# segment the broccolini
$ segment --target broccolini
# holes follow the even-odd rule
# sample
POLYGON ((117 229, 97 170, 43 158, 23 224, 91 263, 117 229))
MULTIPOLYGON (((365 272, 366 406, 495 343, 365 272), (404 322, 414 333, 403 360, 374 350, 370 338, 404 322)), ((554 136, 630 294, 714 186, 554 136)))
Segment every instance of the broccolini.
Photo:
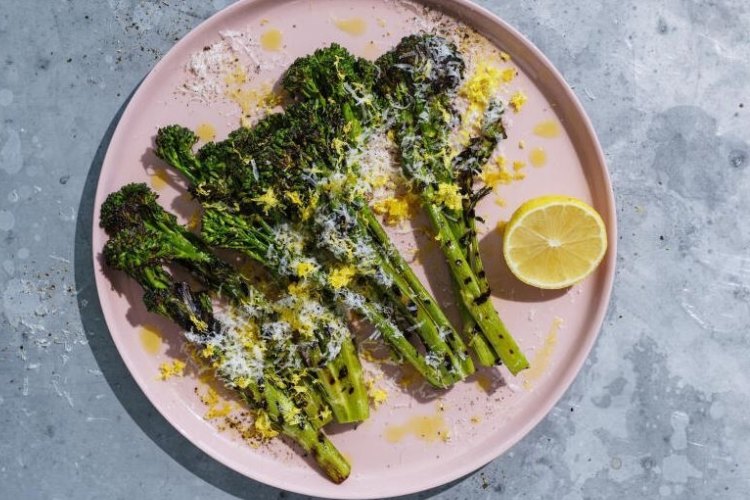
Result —
POLYGON ((188 270, 207 288, 229 299, 253 320, 253 311, 262 311, 267 324, 260 325, 260 336, 268 337, 277 368, 288 370, 290 378, 297 372, 303 372, 311 377, 315 389, 323 393, 338 422, 351 422, 364 420, 368 414, 368 400, 362 377, 362 370, 347 326, 334 314, 312 299, 286 295, 272 302, 246 282, 232 267, 217 258, 198 237, 177 224, 175 217, 161 208, 154 193, 143 184, 130 184, 111 194, 102 206, 101 224, 112 237, 105 250, 106 261, 114 268, 135 271, 142 265, 146 270, 161 265, 177 264, 188 270))
POLYGON ((439 241, 460 296, 464 314, 471 317, 468 327, 478 330, 482 337, 473 335, 470 341, 482 363, 487 364, 494 360, 489 345, 513 374, 527 368, 528 362, 489 301, 490 293, 479 258, 474 225, 474 206, 483 193, 473 193, 472 186, 476 165, 481 165, 504 132, 497 108, 490 108, 496 112, 487 119, 482 135, 452 163, 447 134, 454 113, 451 103, 463 75, 464 62, 456 47, 443 38, 435 35, 414 35, 403 38, 396 48, 381 56, 376 63, 380 71, 377 87, 382 98, 390 102, 387 121, 394 131, 400 150, 403 171, 417 193, 439 241))

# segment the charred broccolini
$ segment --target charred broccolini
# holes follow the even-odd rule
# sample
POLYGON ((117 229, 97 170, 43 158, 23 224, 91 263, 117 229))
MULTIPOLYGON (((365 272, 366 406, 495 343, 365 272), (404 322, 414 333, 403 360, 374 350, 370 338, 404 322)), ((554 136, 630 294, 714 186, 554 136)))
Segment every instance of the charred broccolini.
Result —
POLYGON ((237 392, 244 401, 256 411, 256 422, 266 421, 272 433, 280 433, 290 438, 307 451, 312 453, 317 463, 330 479, 337 483, 343 482, 350 474, 350 465, 320 429, 321 421, 317 425, 290 395, 290 385, 279 376, 274 366, 264 358, 264 351, 268 349, 262 339, 241 335, 215 318, 210 299, 206 293, 194 293, 187 284, 174 281, 161 265, 151 266, 133 259, 117 259, 120 248, 134 230, 131 228, 118 233, 109 242, 106 251, 110 262, 118 261, 121 269, 127 273, 141 285, 144 291, 143 299, 148 310, 170 319, 185 331, 185 339, 204 354, 215 367, 217 374, 226 386, 237 392))
POLYGON ((364 420, 368 414, 368 401, 363 382, 362 370, 347 326, 334 314, 312 298, 286 295, 272 302, 251 286, 230 266, 217 258, 199 238, 177 223, 175 217, 161 208, 154 193, 143 184, 130 184, 109 196, 101 208, 101 224, 112 237, 106 248, 105 255, 110 266, 119 269, 136 271, 140 267, 147 269, 173 264, 179 265, 190 271, 204 287, 232 301, 240 312, 249 314, 248 328, 255 328, 273 349, 267 354, 274 357, 276 366, 291 378, 310 379, 314 391, 298 391, 313 398, 320 391, 338 421, 344 423, 364 420), (253 314, 258 311, 263 313, 264 324, 255 326, 253 314))
POLYGON ((481 135, 472 141, 468 149, 452 160, 447 135, 454 113, 451 103, 463 75, 464 62, 456 47, 443 38, 435 35, 415 35, 406 37, 392 50, 382 56, 376 63, 379 69, 378 92, 390 104, 386 106, 388 126, 394 130, 401 157, 403 171, 417 193, 445 256, 460 298, 465 316, 470 317, 469 326, 472 330, 470 342, 482 364, 489 364, 498 356, 514 375, 527 367, 528 362, 489 301, 490 293, 478 253, 476 237, 474 205, 486 191, 473 192, 473 176, 491 153, 504 131, 500 118, 501 108, 496 104, 491 107, 481 135))
MULTIPOLYGON (((392 244, 370 210, 364 195, 368 189, 358 179, 358 174, 347 158, 363 142, 380 117, 379 108, 372 90, 374 70, 371 64, 354 58, 339 46, 332 46, 295 62, 283 80, 285 87, 295 101, 283 113, 269 116, 252 129, 241 129, 232 133, 226 141, 205 146, 194 155, 191 150, 197 139, 185 128, 172 126, 159 130, 156 153, 183 174, 191 183, 191 192, 205 205, 204 231, 211 244, 241 249, 255 258, 269 257, 251 249, 252 238, 238 238, 232 232, 242 224, 258 230, 263 218, 275 226, 290 220, 310 245, 327 255, 329 260, 349 266, 367 301, 356 309, 371 321, 398 353, 411 362, 434 386, 445 387, 474 371, 465 346, 443 313, 392 244), (427 355, 420 356, 394 323, 418 335, 427 355), (393 314, 396 321, 385 321, 393 314)), ((289 275, 289 270, 274 266, 272 270, 278 274, 289 275)), ((331 266, 320 263, 322 274, 330 274, 331 266)))
POLYGON ((465 343, 390 240, 367 203, 371 188, 361 175, 358 156, 375 131, 393 130, 403 170, 431 223, 434 236, 446 256, 463 317, 464 337, 481 364, 490 365, 502 360, 514 374, 529 365, 490 303, 490 292, 478 249, 475 206, 490 189, 474 189, 474 179, 505 134, 500 103, 490 103, 480 132, 459 155, 452 155, 448 139, 456 118, 452 103, 465 66, 458 49, 441 37, 426 34, 407 37, 374 64, 354 56, 336 44, 294 61, 280 82, 291 100, 282 112, 266 116, 253 127, 234 130, 225 141, 207 143, 196 152, 197 135, 177 124, 158 130, 155 153, 186 178, 191 193, 203 206, 201 236, 190 233, 156 203, 156 195, 144 185, 132 184, 111 195, 102 207, 101 225, 111 235, 103 253, 109 266, 126 272, 143 286, 146 308, 173 320, 185 330, 185 336, 216 368, 223 382, 241 395, 275 431, 290 437, 311 453, 332 481, 341 482, 349 475, 349 465, 320 430, 333 416, 342 423, 366 419, 368 403, 355 347, 345 324, 349 310, 365 316, 401 359, 409 363, 435 387, 447 387, 475 371, 465 343), (279 297, 270 301, 231 266, 217 258, 210 248, 237 249, 270 271, 279 297), (176 266, 188 270, 207 291, 195 292, 164 270, 176 266), (211 297, 220 296, 233 304, 229 311, 212 307, 211 297))

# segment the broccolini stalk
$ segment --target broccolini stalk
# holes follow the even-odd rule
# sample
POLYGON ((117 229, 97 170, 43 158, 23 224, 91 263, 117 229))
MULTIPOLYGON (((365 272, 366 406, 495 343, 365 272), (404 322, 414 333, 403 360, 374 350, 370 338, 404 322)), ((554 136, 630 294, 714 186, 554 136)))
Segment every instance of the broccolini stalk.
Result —
MULTIPOLYGON (((462 247, 471 250, 473 243, 472 221, 463 218, 465 203, 469 203, 467 217, 471 218, 475 202, 466 191, 468 186, 453 181, 450 172, 450 154, 445 136, 452 114, 450 102, 463 75, 464 63, 455 46, 433 34, 404 37, 397 47, 380 58, 376 63, 380 69, 379 90, 384 99, 390 99, 391 121, 400 149, 404 173, 417 193, 447 260, 465 310, 473 318, 486 341, 514 375, 526 368, 528 363, 489 301, 490 293, 483 276, 478 277, 474 270, 480 269, 475 261, 473 268, 462 247)), ((484 343, 475 336, 472 343, 481 361, 486 364, 491 358, 484 343)), ((462 164, 469 173, 471 161, 462 164)), ((459 171, 459 178, 467 178, 466 173, 459 171)), ((472 258, 478 258, 475 252, 472 258)))
MULTIPOLYGON (((114 267, 130 268, 130 261, 165 264, 176 263, 191 271, 199 281, 210 289, 226 296, 244 311, 265 310, 268 324, 263 326, 261 333, 273 340, 278 368, 288 371, 288 378, 299 379, 298 372, 314 374, 314 386, 324 393, 338 421, 347 422, 363 420, 368 414, 368 400, 359 361, 352 353, 354 348, 347 326, 336 316, 314 301, 288 295, 272 303, 250 285, 233 268, 214 256, 202 240, 179 225, 173 215, 163 210, 156 201, 156 195, 143 184, 131 184, 110 195, 102 207, 102 225, 111 234, 131 229, 125 248, 109 256, 114 267)), ((309 391, 310 398, 315 396, 315 391, 309 391)))
MULTIPOLYGON (((225 326, 214 317, 210 298, 205 294, 192 292, 186 283, 177 283, 159 266, 137 265, 133 267, 119 268, 138 281, 144 290, 144 302, 148 309, 173 321, 186 331, 185 338, 203 353, 207 353, 223 383, 238 393, 256 412, 256 419, 267 419, 272 431, 279 432, 295 441, 313 456, 321 468, 334 483, 341 483, 349 476, 351 468, 347 461, 324 434, 305 414, 290 395, 289 390, 279 386, 273 366, 268 367, 263 359, 263 340, 255 339, 251 346, 248 340, 226 332, 225 326), (248 350, 254 354, 248 362, 248 350)), ((110 258, 121 251, 130 228, 112 237, 108 243, 106 253, 110 258)), ((124 264, 123 259, 115 259, 111 263, 124 264)))
POLYGON ((427 357, 432 365, 442 365, 455 382, 473 372, 474 368, 465 346, 442 311, 421 284, 395 248, 367 206, 363 203, 357 215, 344 211, 331 202, 317 214, 322 235, 318 240, 319 246, 326 249, 340 261, 359 266, 365 276, 370 277, 370 285, 399 310, 403 317, 415 317, 417 323, 408 328, 417 332, 428 351, 427 357), (338 208, 331 213, 326 210, 332 206, 338 208), (376 231, 367 223, 373 221, 376 231))
MULTIPOLYGON (((424 162, 430 168, 437 183, 445 186, 458 185, 462 205, 456 204, 450 208, 444 207, 451 230, 463 248, 465 257, 478 281, 483 294, 490 294, 489 287, 480 254, 476 228, 476 204, 492 190, 486 186, 475 191, 473 186, 475 178, 494 150, 500 138, 506 136, 502 120, 503 109, 500 103, 492 102, 486 112, 480 135, 471 139, 469 145, 451 161, 446 160, 449 154, 448 137, 450 115, 447 111, 448 105, 437 98, 430 104, 428 117, 436 125, 434 130, 430 135, 430 141, 422 146, 423 156, 437 158, 441 161, 424 162)), ((500 359, 486 340, 478 325, 463 302, 459 301, 459 308, 462 318, 464 336, 482 365, 489 366, 499 363, 500 359)), ((461 285, 452 274, 452 279, 455 292, 460 293, 461 285)))
MULTIPOLYGON (((489 159, 500 139, 506 137, 505 130, 502 120, 503 108, 501 104, 493 101, 489 104, 480 133, 481 134, 471 139, 468 146, 452 160, 452 171, 445 171, 442 181, 448 181, 453 173, 461 189, 462 201, 460 217, 453 225, 453 233, 463 245, 465 255, 483 293, 487 293, 490 289, 480 254, 476 226, 477 217, 475 212, 476 204, 485 196, 491 192, 491 188, 485 186, 475 191, 474 186, 475 179, 489 159)), ((459 303, 463 322, 464 334, 481 364, 487 366, 498 363, 500 359, 486 340, 478 325, 463 303, 459 303)), ((454 287, 458 290, 458 283, 454 281, 454 287)))

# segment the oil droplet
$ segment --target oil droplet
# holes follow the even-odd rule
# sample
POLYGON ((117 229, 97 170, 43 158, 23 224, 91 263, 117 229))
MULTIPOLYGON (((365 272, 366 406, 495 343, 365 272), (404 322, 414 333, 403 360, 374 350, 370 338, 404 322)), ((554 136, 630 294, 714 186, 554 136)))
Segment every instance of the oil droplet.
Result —
POLYGON ((335 25, 342 31, 354 36, 359 36, 365 33, 367 26, 365 21, 361 18, 349 18, 347 19, 339 19, 335 21, 335 25))
POLYGON ((196 134, 200 140, 206 142, 213 141, 216 136, 216 131, 213 125, 209 123, 204 123, 199 125, 196 130, 196 134))
POLYGON ((140 332, 140 338, 143 349, 149 354, 154 355, 158 353, 162 342, 159 330, 152 326, 144 326, 140 332))
POLYGON ((495 370, 486 370, 482 371, 476 372, 474 379, 477 386, 484 394, 492 394, 503 385, 503 380, 499 374, 499 372, 495 370))
POLYGON ((538 351, 528 369, 523 372, 524 376, 524 380, 523 385, 524 389, 529 390, 533 388, 534 383, 540 379, 544 374, 551 360, 557 343, 558 331, 563 322, 562 318, 556 317, 553 321, 549 332, 542 346, 538 351))
POLYGON ((547 120, 541 122, 535 126, 533 130, 534 134, 540 137, 547 138, 555 138, 559 136, 561 132, 560 127, 556 121, 552 120, 547 120))
MULTIPOLYGON (((203 383, 210 387, 216 383, 216 374, 214 368, 210 368, 202 371, 199 375, 198 380, 203 383)), ((201 362, 205 361, 201 358, 199 358, 201 362)))
POLYGON ((257 105, 258 99, 258 93, 254 90, 250 89, 236 88, 227 92, 227 96, 239 106, 242 112, 243 116, 249 115, 257 105))
POLYGON ((274 93, 270 85, 264 84, 257 89, 236 87, 227 91, 226 96, 240 107, 243 118, 248 117, 259 111, 268 111, 280 103, 280 97, 274 93))
POLYGON ((197 230, 200 226, 202 219, 202 214, 201 210, 197 210, 191 214, 188 219, 186 226, 188 230, 192 231, 197 230))
POLYGON ((283 35, 281 31, 275 28, 272 28, 267 30, 261 35, 260 40, 261 46, 264 50, 271 51, 277 51, 281 50, 282 46, 283 35))
POLYGON ((246 278, 248 278, 254 275, 255 271, 255 266, 250 262, 246 262, 239 269, 241 274, 246 278))
POLYGON ((531 164, 535 167, 541 167, 545 165, 547 161, 547 155, 545 149, 538 147, 531 150, 529 154, 529 160, 531 164))
POLYGON ((476 376, 476 383, 484 392, 489 393, 491 392, 493 384, 489 376, 483 373, 478 373, 476 376))
POLYGON ((412 365, 408 364, 404 364, 401 370, 401 376, 397 383, 400 387, 404 388, 408 388, 413 386, 420 382, 420 375, 412 365))
POLYGON ((434 442, 438 440, 447 440, 449 435, 449 430, 442 415, 429 416, 429 415, 413 416, 404 425, 394 425, 386 428, 385 435, 386 440, 391 443, 396 443, 401 441, 408 435, 412 435, 418 439, 428 442, 434 442))
POLYGON ((169 179, 169 175, 167 171, 163 168, 156 168, 150 178, 151 185, 154 190, 160 190, 167 186, 169 179))

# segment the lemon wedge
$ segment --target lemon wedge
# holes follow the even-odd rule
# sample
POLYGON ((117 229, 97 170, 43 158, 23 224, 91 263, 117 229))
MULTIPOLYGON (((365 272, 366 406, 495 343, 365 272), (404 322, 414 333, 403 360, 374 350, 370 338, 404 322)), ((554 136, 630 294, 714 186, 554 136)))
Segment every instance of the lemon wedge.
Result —
POLYGON ((528 200, 515 211, 505 228, 503 238, 503 253, 509 269, 522 282, 543 289, 559 289, 568 287, 582 280, 594 271, 605 255, 607 247, 606 227, 601 217, 592 206, 571 196, 549 195, 528 200))

